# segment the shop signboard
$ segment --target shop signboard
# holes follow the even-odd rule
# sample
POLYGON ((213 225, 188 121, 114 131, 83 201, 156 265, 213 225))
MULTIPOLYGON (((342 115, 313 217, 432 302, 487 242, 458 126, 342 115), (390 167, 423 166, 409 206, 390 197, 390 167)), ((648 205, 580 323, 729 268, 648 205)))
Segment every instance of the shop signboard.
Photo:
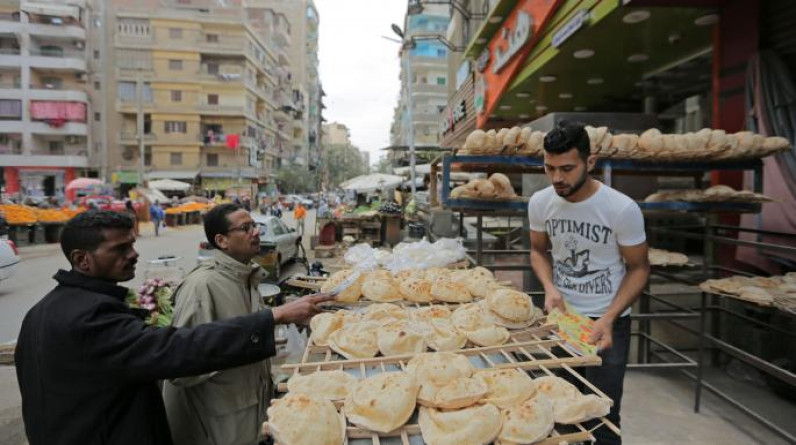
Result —
POLYGON ((474 106, 476 113, 480 114, 484 112, 485 108, 486 92, 486 85, 483 75, 476 75, 475 83, 474 88, 474 106))
POLYGON ((449 101, 446 108, 442 114, 442 119, 439 124, 440 146, 447 148, 456 148, 460 147, 469 132, 475 129, 476 117, 474 102, 474 77, 471 73, 449 101))
POLYGON ((477 69, 482 74, 484 83, 483 108, 477 111, 477 128, 483 128, 500 98, 521 68, 531 50, 540 36, 540 32, 548 23, 557 9, 565 1, 561 0, 519 0, 504 21, 500 29, 491 38, 485 49, 487 56, 482 55, 477 61, 477 69))
POLYGON ((467 115, 466 110, 466 102, 461 99, 451 110, 450 108, 446 109, 441 125, 440 132, 442 137, 455 130, 456 124, 465 119, 467 115))
POLYGON ((557 48, 570 37, 581 28, 582 28, 589 16, 589 10, 580 10, 559 30, 553 35, 552 42, 553 47, 557 48))
POLYGON ((456 76, 456 89, 458 90, 466 80, 470 72, 470 60, 465 59, 462 63, 457 71, 456 76))

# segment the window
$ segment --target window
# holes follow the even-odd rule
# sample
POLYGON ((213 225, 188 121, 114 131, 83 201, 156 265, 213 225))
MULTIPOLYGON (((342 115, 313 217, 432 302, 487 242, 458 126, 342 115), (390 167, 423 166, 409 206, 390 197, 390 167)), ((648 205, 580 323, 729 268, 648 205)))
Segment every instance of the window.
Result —
MULTIPOLYGON (((120 81, 117 85, 117 98, 123 101, 136 101, 136 82, 130 82, 120 81)), ((148 82, 142 84, 142 94, 144 102, 152 102, 152 93, 151 86, 148 82)))
POLYGON ((171 101, 174 102, 181 102, 182 100, 182 91, 180 90, 171 90, 171 101))
POLYGON ((219 36, 216 34, 207 34, 206 37, 206 42, 211 43, 218 43, 219 41, 219 36))
POLYGON ((145 167, 146 166, 150 166, 152 158, 151 147, 145 147, 144 160, 145 167))
POLYGON ((7 99, 0 99, 0 119, 4 119, 17 120, 21 119, 22 111, 21 100, 7 99))
POLYGON ((187 133, 187 122, 183 121, 164 121, 164 129, 166 133, 187 133))
POLYGON ((95 50, 94 49, 93 54, 94 59, 99 59, 100 57, 100 52, 99 50, 95 50))
POLYGON ((54 57, 63 57, 64 52, 62 47, 51 45, 44 45, 40 47, 39 54, 43 56, 54 57))
POLYGON ((446 85, 446 78, 444 77, 437 77, 436 80, 436 84, 439 85, 446 85))
POLYGON ((436 50, 438 58, 439 57, 446 57, 447 53, 448 52, 444 49, 438 49, 436 50))
POLYGON ((169 28, 169 37, 172 39, 182 39, 183 35, 183 30, 180 28, 169 28))
POLYGON ((49 141, 49 150, 50 154, 57 155, 63 155, 64 153, 64 142, 62 141, 49 141))
POLYGON ((219 73, 219 65, 216 63, 208 63, 207 66, 207 70, 208 74, 213 75, 218 75, 219 73))
POLYGON ((219 101, 219 95, 217 94, 208 94, 207 97, 207 101, 208 105, 218 105, 219 101))
POLYGON ((94 84, 94 89, 97 91, 99 91, 101 87, 101 85, 100 81, 95 81, 94 84))
POLYGON ((171 153, 170 156, 170 164, 173 165, 182 165, 182 153, 176 152, 178 153, 171 153))
POLYGON ((169 60, 169 69, 172 70, 182 70, 183 68, 183 61, 181 60, 177 60, 171 59, 173 60, 169 60))
POLYGON ((214 154, 210 153, 212 154, 207 154, 207 163, 206 161, 207 166, 218 166, 218 154, 214 154))
POLYGON ((61 78, 55 77, 43 77, 42 80, 42 88, 47 89, 51 89, 58 90, 62 89, 62 85, 63 81, 61 78))
POLYGON ((101 113, 99 112, 95 112, 94 115, 94 120, 97 122, 101 121, 101 113))

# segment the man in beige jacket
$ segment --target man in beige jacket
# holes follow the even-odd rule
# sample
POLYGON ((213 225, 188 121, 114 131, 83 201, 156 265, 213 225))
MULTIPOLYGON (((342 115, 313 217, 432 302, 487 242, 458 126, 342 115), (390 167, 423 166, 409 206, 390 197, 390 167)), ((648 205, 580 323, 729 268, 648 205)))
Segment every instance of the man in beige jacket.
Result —
MULTIPOLYGON (((260 251, 259 227, 244 208, 234 204, 221 204, 210 210, 205 216, 204 227, 207 239, 216 249, 214 258, 204 262, 190 273, 176 289, 173 325, 177 327, 189 327, 255 312, 263 309, 263 303, 257 287, 263 275, 262 269, 250 260, 260 251)), ((260 440, 259 430, 269 403, 272 386, 268 360, 223 371, 192 377, 176 379, 165 382, 163 391, 169 423, 175 445, 254 445, 260 440)))

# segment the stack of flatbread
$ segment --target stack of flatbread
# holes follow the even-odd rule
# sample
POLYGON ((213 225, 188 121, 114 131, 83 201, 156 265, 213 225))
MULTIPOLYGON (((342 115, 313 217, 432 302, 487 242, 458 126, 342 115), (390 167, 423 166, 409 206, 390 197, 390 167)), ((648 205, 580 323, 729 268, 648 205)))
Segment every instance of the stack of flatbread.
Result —
POLYGON ((584 395, 573 385, 562 378, 554 376, 545 376, 533 380, 537 392, 547 397, 552 403, 554 422, 562 424, 573 424, 582 422, 607 415, 610 411, 611 401, 593 394, 584 395))
MULTIPOLYGON (((370 358, 377 355, 390 356, 414 354, 424 352, 430 349, 436 351, 455 351, 471 345, 475 347, 498 346, 510 341, 510 329, 524 329, 536 323, 542 316, 541 310, 533 306, 529 295, 499 286, 489 289, 485 299, 477 303, 468 303, 460 305, 453 311, 443 306, 432 306, 416 308, 405 308, 389 303, 379 303, 366 306, 360 312, 342 311, 321 313, 313 317, 310 322, 311 333, 310 340, 314 346, 326 346, 348 359, 370 358)), ((465 284, 442 281, 436 281, 464 287, 457 295, 467 292, 465 284)))
POLYGON ((387 433, 401 427, 409 420, 415 409, 417 401, 419 387, 415 378, 411 373, 403 372, 387 372, 375 375, 357 382, 345 400, 344 407, 344 414, 351 423, 361 428, 378 432, 387 433))
POLYGON ((648 259, 651 266, 684 266, 688 264, 689 260, 685 254, 660 249, 650 248, 648 250, 648 259))
POLYGON ((332 402, 326 399, 303 393, 290 393, 283 398, 273 400, 267 411, 268 420, 263 426, 263 433, 273 436, 276 444, 305 445, 340 445, 344 443, 346 432, 346 421, 344 416, 339 413, 332 402))
MULTIPOLYGON (((683 134, 663 134, 657 129, 650 129, 640 134, 611 134, 607 127, 595 127, 587 126, 592 154, 602 158, 651 160, 662 161, 705 161, 761 158, 791 148, 788 139, 781 137, 767 137, 746 131, 729 134, 722 130, 704 129, 683 134)), ((469 134, 462 148, 458 153, 464 155, 501 155, 542 156, 545 133, 527 128, 512 127, 514 128, 486 131, 478 129, 469 134)))
POLYGON ((766 306, 775 306, 783 310, 791 312, 796 312, 796 272, 790 272, 784 275, 768 277, 754 277, 734 276, 722 279, 712 279, 699 284, 699 288, 706 292, 727 295, 766 306))
POLYGON ((645 198, 645 202, 651 203, 660 202, 726 202, 749 203, 761 203, 774 202, 773 199, 765 195, 748 191, 737 191, 730 187, 725 185, 716 185, 704 190, 665 190, 654 193, 645 198))
POLYGON ((512 199, 518 197, 508 177, 501 173, 494 173, 487 179, 473 179, 463 185, 453 188, 450 194, 451 198, 467 198, 500 199, 512 199))

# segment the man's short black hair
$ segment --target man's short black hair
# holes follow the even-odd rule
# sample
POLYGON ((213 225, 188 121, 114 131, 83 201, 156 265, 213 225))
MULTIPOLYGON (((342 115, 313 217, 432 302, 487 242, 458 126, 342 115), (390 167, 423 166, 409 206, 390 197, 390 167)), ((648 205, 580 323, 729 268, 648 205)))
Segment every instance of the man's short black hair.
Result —
POLYGON ((214 248, 219 249, 219 247, 215 242, 215 236, 218 234, 226 235, 228 233, 230 226, 230 222, 227 217, 228 214, 233 213, 244 208, 238 204, 230 203, 217 205, 205 214, 204 219, 204 229, 208 241, 214 248))
POLYGON ((118 229, 133 230, 134 222, 128 214, 105 210, 89 210, 78 214, 72 218, 65 224, 60 236, 60 243, 62 251, 71 263, 70 253, 74 250, 95 251, 105 239, 102 229, 118 229))
POLYGON ((586 162, 590 154, 590 140, 584 124, 579 122, 572 122, 564 120, 559 122, 556 127, 547 134, 544 139, 544 148, 547 153, 560 154, 567 152, 572 149, 577 149, 580 157, 586 162))

